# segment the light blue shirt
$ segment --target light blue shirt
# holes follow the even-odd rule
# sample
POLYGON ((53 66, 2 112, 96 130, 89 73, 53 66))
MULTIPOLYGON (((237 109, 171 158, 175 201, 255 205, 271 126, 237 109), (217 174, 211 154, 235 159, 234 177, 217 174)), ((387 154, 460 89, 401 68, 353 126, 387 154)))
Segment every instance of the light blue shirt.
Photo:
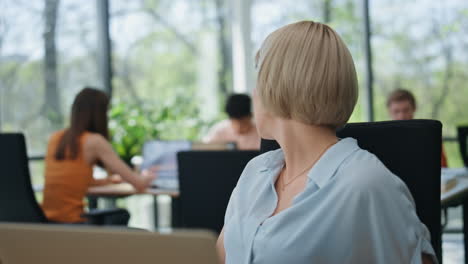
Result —
POLYGON ((231 196, 225 217, 224 236, 224 244, 227 264, 265 264, 356 263, 360 264, 371 263, 408 263, 415 264, 422 263, 421 256, 423 252, 435 256, 430 243, 430 234, 416 215, 414 201, 406 185, 386 168, 376 156, 359 148, 355 139, 346 138, 329 148, 308 173, 308 181, 304 190, 295 197, 290 207, 271 217, 277 205, 277 195, 274 184, 284 164, 284 155, 282 150, 270 151, 251 160, 244 170, 231 196))

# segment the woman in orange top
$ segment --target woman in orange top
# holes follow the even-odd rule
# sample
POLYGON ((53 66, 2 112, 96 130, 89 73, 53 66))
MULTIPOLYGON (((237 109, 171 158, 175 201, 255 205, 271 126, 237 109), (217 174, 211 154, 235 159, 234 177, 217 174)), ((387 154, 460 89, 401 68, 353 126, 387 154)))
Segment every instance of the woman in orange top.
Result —
POLYGON ((117 155, 113 150, 108 140, 108 125, 107 112, 109 101, 107 94, 95 89, 85 88, 76 96, 72 108, 70 128, 54 133, 50 138, 45 161, 45 187, 42 207, 47 217, 51 221, 65 223, 83 223, 87 220, 81 217, 84 211, 84 199, 88 189, 91 185, 102 182, 93 180, 93 165, 99 165, 105 167, 107 171, 120 175, 126 181, 133 185, 137 190, 141 191, 147 188, 155 178, 155 175, 145 171, 140 175, 135 174, 117 155))

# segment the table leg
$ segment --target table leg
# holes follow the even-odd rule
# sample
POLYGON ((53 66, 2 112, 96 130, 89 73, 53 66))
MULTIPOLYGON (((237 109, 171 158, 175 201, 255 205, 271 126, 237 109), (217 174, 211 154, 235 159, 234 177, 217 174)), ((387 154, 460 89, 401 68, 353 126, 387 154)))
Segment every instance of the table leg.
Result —
POLYGON ((153 209, 154 213, 153 211, 154 224, 154 228, 157 229, 159 228, 158 213, 158 202, 157 195, 154 195, 153 198, 153 209))
POLYGON ((90 196, 88 196, 88 205, 89 209, 97 209, 98 207, 98 197, 90 196))
POLYGON ((172 227, 174 228, 178 228, 182 227, 182 218, 181 205, 180 198, 176 197, 172 197, 171 201, 172 215, 172 227))
POLYGON ((107 209, 116 208, 117 208, 117 199, 115 198, 110 197, 108 198, 103 199, 104 206, 103 207, 107 209))
MULTIPOLYGON (((102 202, 101 206, 104 208, 116 208, 117 200, 117 198, 109 197, 100 197, 102 198, 102 202)), ((91 209, 98 209, 99 205, 99 197, 97 196, 89 196, 87 197, 88 201, 88 208, 91 209)))
POLYGON ((464 248, 465 264, 468 264, 468 199, 464 199, 463 204, 463 209, 462 207, 463 213, 463 226, 464 244, 464 248))

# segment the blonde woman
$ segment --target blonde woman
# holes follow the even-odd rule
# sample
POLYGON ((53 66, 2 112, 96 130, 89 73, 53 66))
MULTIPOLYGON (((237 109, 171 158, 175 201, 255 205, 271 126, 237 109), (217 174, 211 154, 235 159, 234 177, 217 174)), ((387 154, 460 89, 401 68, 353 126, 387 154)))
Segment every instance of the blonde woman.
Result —
POLYGON ((427 228, 418 219, 410 192, 402 181, 385 167, 376 156, 360 148, 353 138, 337 139, 335 129, 346 124, 356 104, 358 93, 356 74, 353 60, 345 44, 334 30, 323 24, 304 21, 280 28, 268 36, 257 55, 258 82, 254 94, 254 114, 259 134, 262 138, 277 140, 282 149, 263 154, 252 160, 246 167, 232 194, 225 216, 225 224, 218 241, 218 250, 223 263, 238 264, 367 263, 436 263, 427 228))

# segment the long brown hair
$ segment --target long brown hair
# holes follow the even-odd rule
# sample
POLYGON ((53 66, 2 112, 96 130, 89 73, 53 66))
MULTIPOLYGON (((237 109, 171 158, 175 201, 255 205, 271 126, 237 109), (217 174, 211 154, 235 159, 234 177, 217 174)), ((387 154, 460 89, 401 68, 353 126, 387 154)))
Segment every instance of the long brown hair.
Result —
POLYGON ((87 87, 79 92, 74 101, 72 106, 70 127, 66 130, 59 143, 55 155, 55 159, 59 160, 70 159, 76 159, 80 151, 79 138, 84 132, 88 132, 97 133, 108 139, 108 124, 107 111, 109 103, 109 98, 105 93, 99 90, 87 87))

